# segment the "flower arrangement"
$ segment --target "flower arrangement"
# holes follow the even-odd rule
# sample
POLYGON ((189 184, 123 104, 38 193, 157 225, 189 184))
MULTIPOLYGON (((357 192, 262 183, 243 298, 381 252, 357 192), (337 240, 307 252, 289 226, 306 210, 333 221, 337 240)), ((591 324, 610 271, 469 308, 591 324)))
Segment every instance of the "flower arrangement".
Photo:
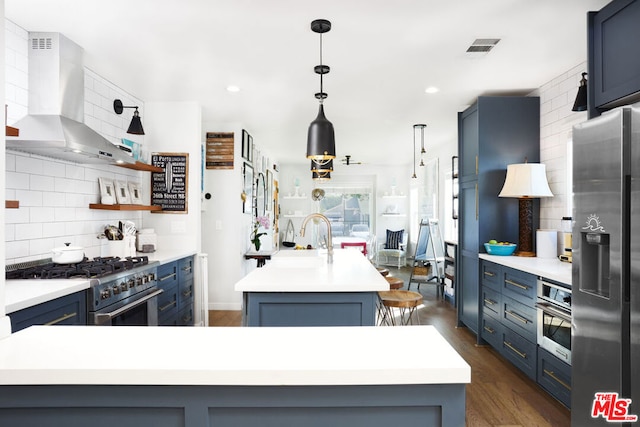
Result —
POLYGON ((270 222, 268 216, 258 216, 255 220, 252 233, 251 234, 251 241, 255 247, 256 251, 259 251, 261 246, 260 237, 268 233, 263 232, 259 232, 260 227, 264 228, 265 230, 269 229, 270 222))

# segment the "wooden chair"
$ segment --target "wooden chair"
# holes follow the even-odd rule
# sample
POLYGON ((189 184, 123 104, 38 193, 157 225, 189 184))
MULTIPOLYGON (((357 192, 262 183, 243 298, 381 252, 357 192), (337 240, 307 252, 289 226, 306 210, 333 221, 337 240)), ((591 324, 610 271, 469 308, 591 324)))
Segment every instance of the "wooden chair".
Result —
POLYGON ((367 247, 366 242, 342 242, 341 244, 341 248, 352 247, 361 247, 361 251, 366 257, 367 253, 367 247))

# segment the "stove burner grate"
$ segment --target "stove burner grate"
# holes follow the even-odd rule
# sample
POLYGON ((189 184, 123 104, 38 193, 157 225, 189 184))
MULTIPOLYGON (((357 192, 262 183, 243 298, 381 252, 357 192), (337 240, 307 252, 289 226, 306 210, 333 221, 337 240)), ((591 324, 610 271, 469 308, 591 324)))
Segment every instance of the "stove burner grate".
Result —
POLYGON ((148 264, 148 256, 141 256, 139 257, 128 257, 124 258, 114 257, 97 257, 90 260, 86 257, 83 261, 73 264, 64 264, 48 263, 11 270, 8 269, 5 276, 7 280, 12 279, 54 279, 79 277, 94 278, 98 278, 132 269, 139 266, 148 264))

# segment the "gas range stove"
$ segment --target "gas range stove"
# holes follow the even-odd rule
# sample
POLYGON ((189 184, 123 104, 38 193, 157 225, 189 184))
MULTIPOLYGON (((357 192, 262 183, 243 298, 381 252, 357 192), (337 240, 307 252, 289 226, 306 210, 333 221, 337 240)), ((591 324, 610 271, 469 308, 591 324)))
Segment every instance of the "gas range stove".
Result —
MULTIPOLYGON (((113 320, 126 319, 123 311, 135 307, 145 301, 149 300, 151 304, 156 302, 154 297, 163 292, 156 287, 156 273, 159 261, 149 261, 147 256, 121 258, 117 257, 99 257, 91 259, 86 258, 81 262, 73 264, 57 264, 48 259, 13 265, 6 267, 6 279, 33 279, 38 280, 57 279, 68 280, 88 279, 90 284, 87 294, 87 304, 89 324, 117 324, 113 320)), ((136 324, 154 324, 152 319, 149 323, 145 320, 136 320, 136 324)), ((153 310, 147 310, 153 316, 153 310)))
POLYGON ((70 264, 59 264, 51 262, 51 259, 47 259, 8 266, 6 270, 6 279, 54 279, 85 278, 89 279, 96 278, 101 278, 131 270, 149 264, 147 255, 138 257, 128 257, 124 258, 114 257, 98 257, 91 259, 85 257, 82 262, 70 264))

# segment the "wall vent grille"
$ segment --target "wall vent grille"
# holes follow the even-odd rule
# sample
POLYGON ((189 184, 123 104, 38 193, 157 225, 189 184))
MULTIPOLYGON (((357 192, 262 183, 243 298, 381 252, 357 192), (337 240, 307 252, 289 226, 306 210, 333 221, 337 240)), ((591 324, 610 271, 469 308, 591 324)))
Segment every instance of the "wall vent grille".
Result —
POLYGON ((52 49, 52 38, 48 37, 43 37, 45 38, 33 38, 31 41, 31 46, 32 50, 48 50, 52 49))

